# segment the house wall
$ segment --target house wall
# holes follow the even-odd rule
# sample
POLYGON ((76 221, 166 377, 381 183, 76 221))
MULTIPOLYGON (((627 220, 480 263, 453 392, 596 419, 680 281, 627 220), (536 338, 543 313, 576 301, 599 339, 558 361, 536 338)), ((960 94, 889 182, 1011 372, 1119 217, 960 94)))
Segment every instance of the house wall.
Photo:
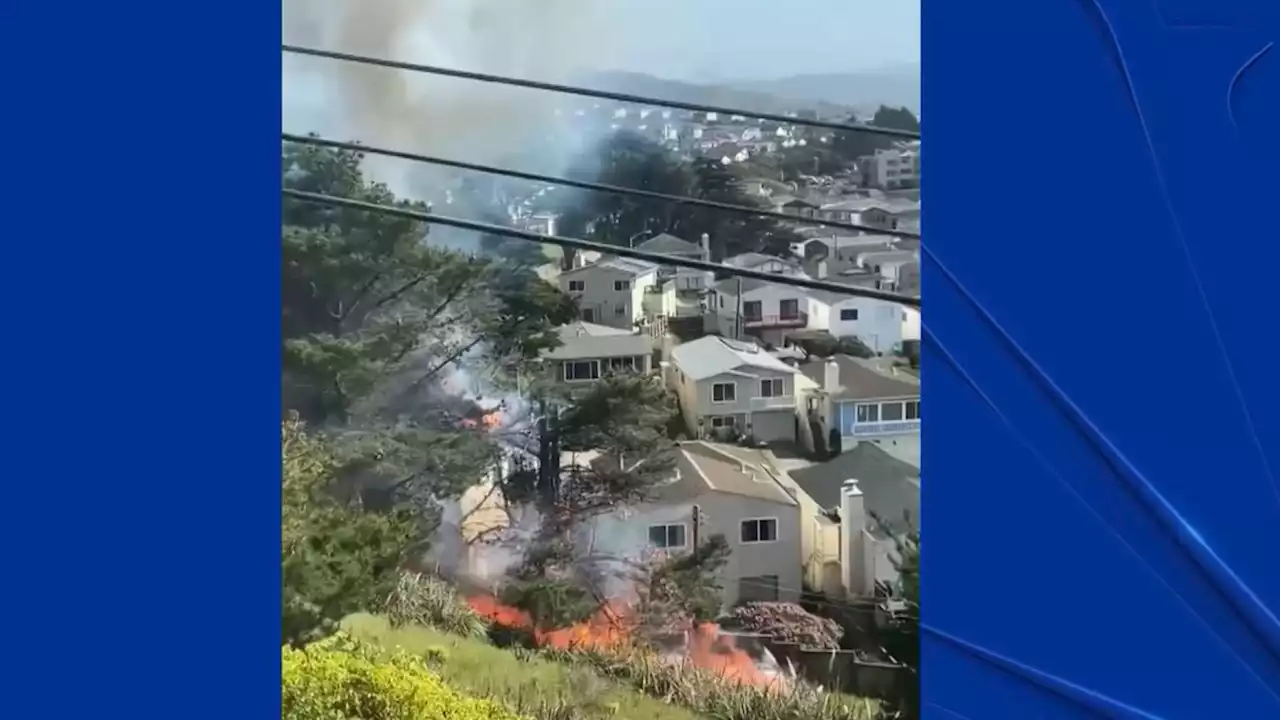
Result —
POLYGON ((589 321, 601 325, 623 329, 633 329, 636 321, 643 317, 644 297, 644 288, 655 283, 656 273, 634 276, 624 271, 600 266, 590 266, 573 272, 562 274, 559 279, 561 289, 577 299, 580 308, 593 314, 589 321), (570 282, 581 281, 585 286, 582 291, 570 291, 570 282), (614 290, 617 281, 627 281, 630 285, 624 290, 614 290))
POLYGON ((654 552, 649 543, 649 528, 654 525, 684 524, 687 546, 693 543, 693 521, 695 505, 700 516, 699 538, 722 533, 728 542, 731 552, 723 572, 724 608, 729 608, 740 600, 740 579, 772 575, 778 578, 779 600, 794 602, 799 600, 802 576, 801 565, 799 507, 723 493, 708 493, 692 503, 653 504, 622 509, 595 518, 580 530, 577 539, 580 550, 591 553, 614 580, 609 588, 610 596, 626 598, 633 589, 625 578, 626 569, 642 562, 654 552), (753 518, 777 518, 778 541, 765 543, 742 543, 741 520, 753 518))
MULTIPOLYGON (((696 388, 696 417, 707 418, 703 426, 709 430, 712 426, 710 418, 717 416, 734 416, 739 428, 744 428, 749 423, 755 436, 759 439, 767 441, 782 440, 793 440, 796 408, 795 391, 795 374, 776 371, 753 368, 750 375, 743 373, 722 374, 699 381, 696 388), (760 386, 763 379, 780 379, 783 384, 782 397, 760 398, 760 386), (734 402, 714 402, 714 386, 721 383, 733 383, 736 387, 734 402)), ((695 418, 693 427, 696 431, 697 426, 695 418)))
POLYGON ((861 297, 851 297, 833 305, 830 311, 829 330, 835 337, 856 337, 874 351, 881 353, 889 353, 901 345, 903 338, 903 311, 902 306, 885 301, 861 297), (857 310, 857 320, 842 320, 842 313, 846 310, 857 310))
POLYGON ((785 472, 778 472, 773 477, 791 492, 799 506, 800 541, 803 583, 811 588, 823 591, 840 589, 840 525, 824 516, 818 504, 785 472))
POLYGON ((921 339, 921 315, 920 311, 914 308, 904 307, 903 312, 904 319, 902 323, 902 339, 905 341, 913 340, 918 341, 921 339))

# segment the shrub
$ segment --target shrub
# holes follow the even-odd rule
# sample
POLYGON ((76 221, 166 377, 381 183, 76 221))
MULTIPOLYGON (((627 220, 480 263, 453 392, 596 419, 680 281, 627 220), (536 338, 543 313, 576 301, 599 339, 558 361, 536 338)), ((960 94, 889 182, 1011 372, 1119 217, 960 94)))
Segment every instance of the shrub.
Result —
POLYGON ((482 638, 488 630, 486 621, 460 597, 452 586, 438 578, 414 572, 404 572, 385 602, 387 615, 393 627, 420 625, 432 627, 453 634, 471 638, 482 638))
POLYGON ((373 650, 344 635, 336 635, 300 650, 284 646, 282 661, 282 720, 520 720, 518 716, 492 701, 468 698, 450 689, 417 658, 403 653, 392 654, 383 659, 373 650))
POLYGON ((823 649, 837 649, 844 630, 836 621, 814 615, 796 604, 780 602, 751 602, 734 609, 730 616, 734 624, 748 631, 763 634, 779 642, 795 643, 807 647, 823 649))

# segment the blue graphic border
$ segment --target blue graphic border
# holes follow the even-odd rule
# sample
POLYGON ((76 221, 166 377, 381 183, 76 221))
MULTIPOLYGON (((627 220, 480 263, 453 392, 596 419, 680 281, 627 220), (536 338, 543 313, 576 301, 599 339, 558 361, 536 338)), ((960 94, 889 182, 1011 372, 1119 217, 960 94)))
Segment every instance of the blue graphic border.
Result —
POLYGON ((1049 717, 1195 718, 1280 716, 1280 492, 1275 455, 1280 443, 1280 398, 1269 347, 1279 235, 1274 222, 1280 62, 1271 48, 1278 24, 1276 3, 1085 0, 947 2, 923 2, 923 134, 926 140, 923 395, 931 413, 924 427, 922 696, 928 718, 1049 717))

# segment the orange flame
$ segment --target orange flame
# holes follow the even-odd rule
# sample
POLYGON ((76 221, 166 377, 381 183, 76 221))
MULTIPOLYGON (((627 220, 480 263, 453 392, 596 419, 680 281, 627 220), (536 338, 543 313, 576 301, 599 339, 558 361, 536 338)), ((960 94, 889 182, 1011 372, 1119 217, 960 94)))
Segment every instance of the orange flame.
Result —
MULTIPOLYGON (((533 631, 534 640, 538 645, 565 650, 584 648, 599 650, 621 649, 633 644, 632 629, 626 608, 616 604, 606 605, 591 618, 583 623, 557 630, 541 630, 535 627, 527 613, 501 603, 491 596, 468 597, 468 604, 480 615, 496 625, 533 631)), ((687 633, 686 661, 696 667, 713 672, 725 678, 750 685, 763 686, 777 683, 778 679, 762 671, 748 653, 737 647, 732 636, 722 634, 720 627, 712 622, 694 625, 687 633)))

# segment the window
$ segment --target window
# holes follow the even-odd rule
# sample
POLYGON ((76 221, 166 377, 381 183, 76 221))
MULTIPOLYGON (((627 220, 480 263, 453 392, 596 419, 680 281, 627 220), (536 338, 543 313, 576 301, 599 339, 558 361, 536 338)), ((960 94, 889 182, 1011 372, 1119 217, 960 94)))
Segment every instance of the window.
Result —
POLYGON ((584 322, 592 323, 595 322, 596 316, 594 308, 582 308, 581 310, 582 318, 584 322))
POLYGON ((772 397, 780 397, 784 395, 783 379, 779 378, 773 378, 771 379, 762 379, 760 382, 760 392, 759 396, 767 398, 772 397))
POLYGON ((622 305, 617 305, 614 310, 615 317, 624 317, 626 313, 626 307, 622 305))
POLYGON ((880 408, 881 412, 881 420, 884 422, 894 422, 901 421, 904 416, 904 404, 899 402, 893 402, 891 403, 883 403, 880 408))
POLYGON ((734 428, 736 424, 736 417, 731 416, 712 416, 710 419, 711 428, 716 429, 734 428))
POLYGON ((583 292, 585 289, 585 281, 579 280, 569 280, 569 292, 583 292))
POLYGON ((748 301, 743 304, 743 313, 744 317, 758 319, 762 317, 762 305, 761 301, 748 301))
POLYGON ((741 524, 741 542, 745 544, 773 542, 777 541, 777 518, 760 518, 744 520, 741 524))
POLYGON ((615 371, 621 370, 634 371, 636 368, 635 357, 616 357, 609 360, 609 369, 615 371))
POLYGON ((840 320, 845 321, 854 321, 858 320, 858 309, 854 308, 848 309, 840 309, 840 320))
POLYGON ((589 361, 577 361, 564 363, 564 379, 567 381, 581 381, 598 379, 600 375, 600 365, 598 361, 591 360, 589 361))
POLYGON ((614 284, 615 291, 622 291, 630 289, 630 281, 623 280, 621 281, 615 281, 614 284))
POLYGON ((736 401, 736 383, 715 383, 712 388, 712 401, 715 403, 728 403, 736 401))
POLYGON ((910 401, 905 404, 905 417, 909 420, 920 420, 920 401, 910 401))
POLYGON ((724 307, 724 300, 723 296, 718 297, 719 306, 722 310, 724 307))
POLYGON ((783 318, 795 318, 799 316, 799 305, 797 299, 785 299, 780 301, 780 316, 783 318))
POLYGON ((669 524, 649 526, 649 542, 654 547, 664 549, 684 548, 686 544, 686 526, 682 524, 669 524))
POLYGON ((879 422, 879 404, 858 404, 856 407, 856 422, 861 423, 870 423, 879 422))

